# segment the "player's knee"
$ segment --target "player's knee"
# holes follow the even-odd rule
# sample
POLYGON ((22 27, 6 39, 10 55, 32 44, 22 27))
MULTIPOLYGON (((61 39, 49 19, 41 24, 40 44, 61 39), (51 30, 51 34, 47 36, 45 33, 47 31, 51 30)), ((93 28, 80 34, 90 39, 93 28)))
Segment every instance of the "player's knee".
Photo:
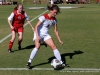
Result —
POLYGON ((37 46, 34 47, 37 48, 39 51, 40 46, 39 45, 37 46))
POLYGON ((52 45, 51 47, 54 51, 56 49, 56 45, 52 45))
POLYGON ((23 36, 19 36, 18 38, 19 40, 23 40, 23 36))

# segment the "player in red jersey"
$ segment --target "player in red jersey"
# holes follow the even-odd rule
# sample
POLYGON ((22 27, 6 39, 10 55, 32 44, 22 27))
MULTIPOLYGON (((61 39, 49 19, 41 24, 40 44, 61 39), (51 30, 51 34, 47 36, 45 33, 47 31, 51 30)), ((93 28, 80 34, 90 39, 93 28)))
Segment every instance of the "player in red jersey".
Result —
POLYGON ((14 9, 14 10, 8 18, 8 22, 12 31, 12 37, 9 43, 8 52, 11 53, 13 52, 12 49, 13 44, 16 37, 16 33, 18 33, 18 48, 20 51, 21 47, 21 43, 23 39, 23 35, 24 27, 23 27, 25 20, 26 20, 31 27, 34 32, 34 29, 32 25, 29 20, 28 16, 24 10, 23 12, 23 5, 22 4, 18 4, 14 9))

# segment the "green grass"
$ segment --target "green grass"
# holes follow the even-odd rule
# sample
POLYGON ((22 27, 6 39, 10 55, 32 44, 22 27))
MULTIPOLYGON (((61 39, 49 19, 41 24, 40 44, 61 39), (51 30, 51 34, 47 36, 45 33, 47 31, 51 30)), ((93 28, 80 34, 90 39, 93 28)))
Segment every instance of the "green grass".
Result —
MULTIPOLYGON (((61 54, 65 54, 64 56, 66 60, 66 61, 71 67, 69 68, 100 68, 100 63, 99 65, 100 59, 100 45, 99 47, 100 41, 100 16, 99 14, 100 10, 99 5, 94 4, 91 4, 87 5, 58 5, 61 6, 81 6, 84 8, 70 9, 61 9, 61 13, 57 15, 58 22, 58 26, 61 38, 63 40, 64 44, 63 46, 60 45, 53 32, 53 28, 51 28, 50 33, 54 40, 61 54), (78 51, 83 52, 82 54, 80 53, 81 54, 74 53, 74 51, 78 51), (72 59, 71 57, 72 54, 72 59)), ((15 51, 13 54, 11 54, 7 52, 8 44, 9 41, 11 37, 10 37, 0 44, 0 68, 26 68, 26 64, 29 58, 29 56, 33 48, 32 45, 34 45, 33 41, 32 43, 33 33, 31 27, 28 25, 27 25, 24 30, 24 38, 22 44, 22 46, 23 50, 18 51, 17 48, 17 36, 12 49, 15 51)), ((84 73, 78 72, 72 72, 68 73, 67 71, 63 72, 64 71, 43 71, 30 70, 26 71, 0 71, 0 75, 32 75, 30 74, 39 75, 79 75, 99 75, 99 73, 97 72, 90 73, 82 72, 84 73)), ((6 36, 11 33, 10 28, 7 22, 7 17, 9 16, 12 11, 14 7, 14 5, 10 6, 0 6, 0 40, 6 36)), ((54 56, 52 50, 48 47, 41 46, 41 47, 37 55, 34 60, 33 59, 32 65, 35 65, 47 62, 49 61, 47 59, 54 56)), ((34 5, 31 5, 24 5, 25 9, 24 9, 27 13, 30 18, 30 20, 45 11, 46 10, 30 10, 26 8, 34 5)), ((34 67, 37 68, 51 68, 50 64, 43 64, 45 65, 41 65, 34 67)), ((32 23, 34 27, 36 23, 38 19, 32 21, 32 23)), ((44 5, 39 5, 40 6, 46 6, 44 5)), ((39 6, 37 5, 35 5, 35 6, 39 6)))

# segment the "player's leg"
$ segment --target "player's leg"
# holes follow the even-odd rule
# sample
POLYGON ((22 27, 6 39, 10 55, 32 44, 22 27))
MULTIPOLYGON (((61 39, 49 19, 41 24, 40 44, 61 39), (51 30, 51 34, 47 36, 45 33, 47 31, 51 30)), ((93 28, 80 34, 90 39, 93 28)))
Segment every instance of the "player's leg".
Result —
POLYGON ((65 64, 62 62, 61 55, 54 42, 50 35, 47 36, 47 38, 46 36, 44 40, 47 45, 51 48, 52 48, 52 49, 54 53, 54 55, 56 58, 57 59, 61 62, 61 66, 63 67, 67 66, 68 67, 70 66, 67 64, 65 64))
POLYGON ((51 39, 53 38, 50 38, 44 42, 49 46, 50 47, 51 47, 54 53, 54 55, 56 58, 57 59, 60 61, 61 65, 59 66, 64 67, 66 67, 64 66, 69 67, 69 65, 62 62, 61 56, 59 51, 56 46, 53 40, 51 39))
POLYGON ((12 37, 9 43, 8 50, 9 53, 12 53, 13 52, 12 49, 13 44, 16 37, 16 32, 14 31, 12 31, 12 37))
POLYGON ((35 40, 36 38, 36 34, 34 32, 34 36, 33 40, 35 43, 35 47, 32 51, 29 58, 27 65, 30 69, 30 67, 31 63, 35 56, 36 56, 38 49, 39 51, 40 45, 41 43, 39 41, 35 40))
POLYGON ((44 42, 47 44, 51 49, 52 47, 53 53, 54 51, 54 55, 60 62, 61 60, 61 65, 63 63, 61 59, 61 57, 60 53, 57 48, 53 40, 51 39, 53 38, 50 38, 44 42))
POLYGON ((21 43, 23 39, 23 32, 18 32, 18 49, 21 50, 21 43))
POLYGON ((20 28, 18 28, 18 49, 21 50, 21 43, 23 39, 23 34, 24 28, 22 27, 20 28))

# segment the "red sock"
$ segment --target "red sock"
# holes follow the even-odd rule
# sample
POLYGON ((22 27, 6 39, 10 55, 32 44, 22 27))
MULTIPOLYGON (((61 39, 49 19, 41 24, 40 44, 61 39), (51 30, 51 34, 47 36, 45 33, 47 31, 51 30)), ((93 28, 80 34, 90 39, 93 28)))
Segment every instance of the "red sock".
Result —
POLYGON ((9 43, 9 50, 12 49, 13 43, 11 40, 9 43))

